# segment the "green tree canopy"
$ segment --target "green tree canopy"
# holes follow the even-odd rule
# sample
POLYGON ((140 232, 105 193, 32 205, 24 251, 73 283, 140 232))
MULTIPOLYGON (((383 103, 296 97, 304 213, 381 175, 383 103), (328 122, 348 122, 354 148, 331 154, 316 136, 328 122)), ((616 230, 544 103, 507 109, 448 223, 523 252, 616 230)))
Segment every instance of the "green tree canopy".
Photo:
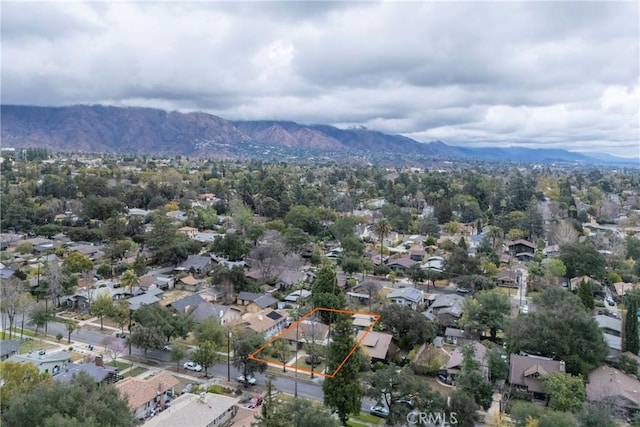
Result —
POLYGON ((585 275, 602 280, 605 276, 605 260, 603 255, 599 253, 595 247, 590 243, 572 243, 561 246, 559 259, 563 262, 566 268, 567 277, 571 278, 585 275))
POLYGON ((428 320, 421 314, 406 306, 395 304, 388 304, 382 310, 379 324, 381 329, 392 334, 397 341, 400 349, 409 351, 417 345, 423 344, 432 341, 436 334, 436 327, 435 323, 428 320))
POLYGON ((489 331, 491 338, 495 341, 498 331, 505 329, 507 320, 511 310, 511 306, 507 296, 495 290, 479 291, 476 298, 465 298, 464 305, 464 313, 462 322, 466 330, 479 335, 489 331))
POLYGON ((542 378, 545 392, 549 397, 549 407, 555 410, 576 412, 580 410, 586 398, 586 392, 584 383, 581 377, 572 375, 565 373, 555 373, 546 375, 542 378))

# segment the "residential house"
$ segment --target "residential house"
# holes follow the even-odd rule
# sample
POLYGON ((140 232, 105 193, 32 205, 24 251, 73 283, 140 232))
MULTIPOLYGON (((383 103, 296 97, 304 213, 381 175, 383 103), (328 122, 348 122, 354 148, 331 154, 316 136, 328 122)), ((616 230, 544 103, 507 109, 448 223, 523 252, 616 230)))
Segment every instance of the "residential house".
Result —
POLYGON ((135 416, 140 419, 149 417, 165 409, 168 398, 168 394, 175 395, 174 388, 181 382, 167 372, 163 372, 146 379, 142 379, 137 377, 128 377, 114 385, 121 395, 127 399, 129 408, 135 412, 135 416))
POLYGON ((508 243, 508 250, 511 255, 517 257, 523 254, 529 254, 533 255, 538 247, 533 243, 523 239, 517 239, 519 240, 512 241, 508 243))
POLYGON ((602 332, 609 351, 608 357, 611 359, 615 359, 622 351, 622 321, 619 319, 603 315, 598 315, 594 317, 602 332))
POLYGON ((85 363, 81 364, 71 363, 67 364, 63 370, 57 375, 53 377, 56 382, 67 383, 71 382, 74 376, 82 372, 93 378, 96 383, 115 383, 118 379, 122 379, 122 377, 118 375, 118 368, 115 367, 105 366, 102 357, 96 357, 94 363, 85 363))
POLYGON ((152 212, 147 210, 136 208, 132 208, 128 210, 127 215, 131 217, 139 217, 144 218, 152 212))
POLYGON ((281 272, 278 276, 274 284, 277 289, 282 290, 288 290, 294 285, 301 283, 311 283, 315 277, 312 273, 293 270, 288 270, 288 269, 281 272))
MULTIPOLYGON (((478 364, 480 373, 485 380, 489 380, 489 373, 488 350, 484 345, 477 341, 474 341, 467 345, 472 346, 474 351, 474 359, 478 364)), ((445 366, 445 368, 449 377, 455 380, 455 377, 461 373, 463 365, 464 359, 463 347, 456 347, 451 354, 449 359, 445 366)))
POLYGON ((392 300, 393 303, 410 307, 411 309, 416 310, 424 304, 424 292, 415 288, 406 287, 404 288, 397 288, 388 293, 387 296, 388 299, 392 300))
POLYGON ((235 325, 244 327, 264 335, 265 339, 269 339, 283 331, 289 324, 289 316, 287 312, 283 310, 275 310, 268 308, 257 312, 252 312, 246 313, 239 319, 235 321, 235 325))
POLYGON ((175 283, 175 279, 173 277, 165 276, 155 276, 154 278, 153 285, 162 290, 168 290, 173 287, 174 287, 175 283))
POLYGON ((509 268, 505 268, 498 272, 497 281, 497 286, 514 288, 518 288, 518 283, 519 271, 509 268))
POLYGON ((180 289, 195 292, 199 291, 203 283, 203 281, 194 277, 195 276, 188 275, 178 279, 177 285, 180 289))
POLYGON ((222 236, 218 233, 210 230, 206 230, 201 232, 196 233, 193 239, 201 243, 210 243, 214 242, 217 237, 222 236))
POLYGON ((180 223, 186 221, 188 218, 184 212, 179 210, 175 211, 170 211, 166 213, 166 216, 170 218, 173 222, 174 223, 180 223))
POLYGON ((442 326, 453 326, 463 314, 464 299, 461 295, 455 294, 438 294, 435 298, 428 309, 422 313, 427 319, 437 321, 442 326))
POLYGON ((285 302, 296 303, 300 298, 304 299, 310 297, 311 295, 311 291, 304 289, 301 289, 294 291, 287 295, 284 299, 285 302))
POLYGON ((454 345, 463 345, 469 343, 473 338, 467 335, 464 330, 456 328, 447 327, 444 334, 444 338, 447 343, 454 345))
POLYGON ((241 318, 243 313, 235 307, 210 303, 205 301, 194 308, 189 315, 194 321, 198 322, 210 318, 215 318, 222 326, 227 325, 241 318))
POLYGON ((20 343, 15 340, 2 340, 0 343, 0 361, 6 360, 8 358, 18 353, 20 348, 20 343))
POLYGON ((206 275, 210 271, 213 266, 213 262, 210 256, 196 255, 192 254, 175 269, 177 271, 181 271, 188 272, 195 275, 201 276, 206 275))
POLYGON ((243 308, 244 311, 251 312, 257 312, 268 307, 275 308, 279 300, 270 295, 264 294, 256 294, 256 293, 241 291, 243 292, 238 293, 237 298, 236 304, 243 308))
POLYGON ((370 357, 372 363, 379 362, 386 362, 389 350, 393 338, 392 335, 375 331, 367 332, 362 330, 357 332, 356 342, 361 342, 361 347, 366 354, 370 357))
POLYGON ((598 287, 597 288, 603 287, 602 286, 602 284, 598 281, 588 276, 584 275, 585 276, 575 277, 569 280, 569 289, 572 291, 577 290, 580 286, 582 282, 589 283, 591 284, 592 288, 598 287))
POLYGON ((401 258, 390 259, 387 264, 390 269, 398 273, 405 273, 417 262, 408 257, 399 257, 401 258))
POLYGON ((560 249, 559 245, 548 245, 550 246, 546 246, 543 250, 543 255, 548 258, 557 258, 560 254, 560 249))
POLYGON ((624 373, 617 369, 604 365, 595 370, 589 375, 586 387, 587 400, 591 402, 605 403, 609 404, 626 413, 625 415, 630 416, 640 410, 640 381, 633 377, 624 373))
POLYGON ((359 330, 368 330, 375 321, 375 317, 366 314, 356 313, 352 315, 352 318, 354 327, 359 330))
POLYGON ((209 302, 216 303, 221 302, 225 298, 226 292, 222 287, 218 286, 211 286, 198 291, 198 294, 202 296, 205 300, 209 302))
POLYGON ((638 287, 639 285, 635 283, 617 282, 618 283, 614 283, 614 287, 618 296, 623 296, 628 292, 638 287))
POLYGON ((509 382, 517 391, 526 393, 536 398, 545 398, 546 396, 544 389, 544 385, 542 380, 544 376, 555 373, 565 373, 565 361, 559 361, 544 357, 528 355, 511 354, 510 361, 509 382))
POLYGON ((191 239, 194 239, 198 233, 198 229, 193 227, 184 226, 179 228, 178 231, 186 235, 191 239))
POLYGON ((131 298, 127 300, 128 305, 130 310, 134 311, 144 305, 149 305, 156 304, 162 300, 163 291, 157 288, 150 288, 147 293, 142 294, 131 298))
POLYGON ((445 266, 445 260, 443 257, 437 256, 433 256, 428 258, 426 263, 422 265, 421 264, 421 269, 426 270, 434 271, 437 272, 441 272, 444 270, 445 266))
POLYGON ((201 304, 205 302, 205 300, 200 294, 194 293, 172 302, 166 306, 169 308, 171 308, 180 314, 184 314, 188 313, 194 309, 201 304))
POLYGON ((328 343, 329 326, 316 320, 306 319, 298 322, 296 324, 285 331, 281 338, 286 340, 299 351, 306 343, 313 343, 325 345, 328 343))
POLYGON ((0 280, 3 281, 7 281, 11 279, 14 275, 15 274, 15 270, 9 267, 4 267, 0 269, 0 280))
POLYGON ((37 367, 40 373, 48 373, 52 375, 56 375, 60 373, 67 364, 71 363, 71 355, 65 351, 59 351, 50 353, 46 352, 41 354, 43 352, 32 352, 25 354, 15 354, 7 358, 6 361, 22 363, 30 363, 37 367))
POLYGON ((204 392, 197 395, 190 393, 186 393, 176 398, 166 409, 144 423, 144 427, 171 427, 178 426, 201 427, 209 427, 228 426, 239 411, 238 399, 223 395, 204 392))
POLYGON ((422 262, 424 258, 426 253, 424 249, 421 245, 412 245, 410 249, 410 259, 417 262, 422 262))

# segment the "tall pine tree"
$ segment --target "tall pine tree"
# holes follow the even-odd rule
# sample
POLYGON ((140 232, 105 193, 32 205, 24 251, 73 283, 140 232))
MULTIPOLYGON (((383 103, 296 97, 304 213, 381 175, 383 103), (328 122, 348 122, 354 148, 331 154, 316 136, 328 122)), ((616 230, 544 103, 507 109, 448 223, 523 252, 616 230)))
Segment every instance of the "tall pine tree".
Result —
MULTIPOLYGON (((324 401, 325 405, 337 413, 342 424, 346 425, 350 413, 359 413, 361 405, 361 401, 364 391, 360 379, 361 350, 358 348, 349 358, 341 368, 336 372, 334 377, 326 378, 323 383, 324 401)), ((355 339, 351 322, 348 317, 341 315, 336 321, 328 354, 329 354, 327 366, 330 374, 335 372, 351 351, 355 344, 355 339)))
POLYGON ((625 319, 624 330, 624 350, 629 351, 637 355, 640 349, 640 340, 638 334, 638 320, 637 313, 638 307, 636 298, 629 298, 625 319))

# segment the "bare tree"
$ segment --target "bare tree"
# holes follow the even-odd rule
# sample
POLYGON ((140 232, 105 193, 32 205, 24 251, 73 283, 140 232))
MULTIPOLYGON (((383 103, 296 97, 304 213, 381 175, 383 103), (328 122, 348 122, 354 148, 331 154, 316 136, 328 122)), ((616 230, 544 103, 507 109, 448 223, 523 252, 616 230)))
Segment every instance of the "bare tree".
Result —
POLYGON ((112 361, 113 366, 114 365, 118 357, 124 352, 126 348, 126 344, 124 340, 115 338, 107 345, 106 349, 112 361))
POLYGON ((372 312, 372 304, 374 296, 380 291, 381 285, 377 282, 370 280, 366 280, 361 283, 360 288, 369 296, 368 301, 369 311, 372 312))
POLYGON ((0 308, 2 312, 4 322, 4 316, 6 315, 8 322, 8 328, 3 327, 3 339, 5 336, 5 331, 9 329, 9 338, 11 338, 14 332, 13 329, 15 325, 16 316, 21 310, 22 295, 24 292, 24 285, 22 281, 15 277, 13 277, 7 281, 2 281, 0 285, 0 308))
POLYGON ((45 278, 47 285, 47 299, 50 298, 54 301, 55 308, 60 305, 60 298, 64 293, 62 283, 63 285, 63 278, 62 271, 58 263, 52 263, 47 266, 47 272, 45 278))
POLYGON ((282 268, 284 260, 285 247, 282 242, 273 242, 271 243, 262 243, 252 249, 249 255, 252 261, 252 266, 255 266, 259 270, 262 280, 267 282, 279 273, 282 268))
POLYGON ((552 232, 552 238, 554 243, 560 245, 568 244, 577 242, 579 236, 578 233, 570 222, 566 220, 562 220, 554 226, 552 232))

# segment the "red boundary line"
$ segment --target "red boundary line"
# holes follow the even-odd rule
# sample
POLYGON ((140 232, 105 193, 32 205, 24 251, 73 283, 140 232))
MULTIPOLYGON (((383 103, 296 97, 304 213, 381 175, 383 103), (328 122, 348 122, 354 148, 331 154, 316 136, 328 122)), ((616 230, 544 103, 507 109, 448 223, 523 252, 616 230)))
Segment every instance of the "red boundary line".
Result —
POLYGON ((296 367, 293 369, 311 374, 311 373, 329 378, 333 378, 345 364, 351 356, 362 343, 367 336, 373 329, 375 325, 379 320, 381 315, 377 314, 326 308, 319 307, 321 308, 316 308, 295 322, 248 356, 249 359, 270 364, 274 362, 256 356, 266 349, 270 345, 287 333, 287 332, 318 311, 324 311, 340 313, 351 315, 365 315, 375 319, 373 322, 354 346, 349 353, 332 374, 327 374, 323 372, 312 371, 308 369, 296 367))

